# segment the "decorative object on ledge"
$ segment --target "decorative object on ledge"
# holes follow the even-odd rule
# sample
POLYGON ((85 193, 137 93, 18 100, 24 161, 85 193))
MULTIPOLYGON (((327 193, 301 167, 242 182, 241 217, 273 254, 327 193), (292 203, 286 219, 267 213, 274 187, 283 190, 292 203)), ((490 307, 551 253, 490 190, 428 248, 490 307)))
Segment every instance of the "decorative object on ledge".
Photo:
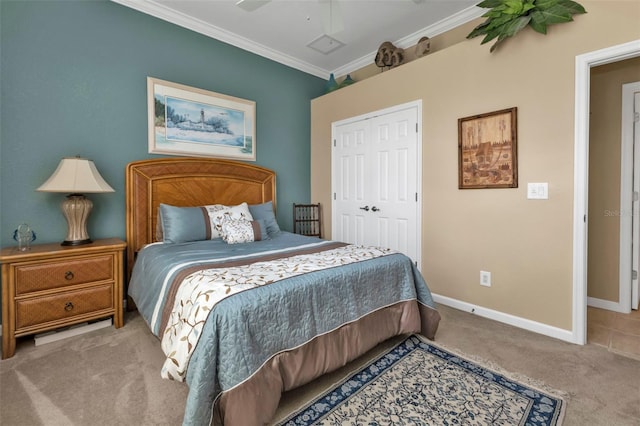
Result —
POLYGON ((429 37, 424 36, 420 38, 420 39, 416 45, 415 50, 415 57, 418 58, 426 55, 430 50, 430 41, 429 37))
POLYGON ((339 86, 337 82, 333 73, 331 73, 330 76, 329 80, 327 81, 325 85, 325 89, 326 93, 332 92, 333 91, 339 88, 339 86))
POLYGON ((28 251, 30 248, 30 243, 36 240, 36 235, 34 231, 30 228, 28 224, 24 223, 18 226, 13 235, 13 239, 18 242, 18 251, 28 251))
POLYGON ((517 107, 506 109, 458 119, 459 143, 459 189, 486 188, 518 188, 517 161, 517 107))
POLYGON ((349 73, 347 75, 344 80, 340 83, 340 88, 348 86, 355 83, 355 80, 352 79, 349 73))
POLYGON ((255 114, 256 102, 158 79, 147 77, 148 141, 149 153, 188 156, 216 157, 252 161, 256 160, 255 114))
POLYGON ((528 25, 541 34, 546 34, 548 25, 573 21, 572 15, 586 13, 584 7, 571 0, 484 0, 476 6, 478 7, 491 9, 481 16, 488 18, 478 26, 467 36, 468 39, 484 35, 481 45, 497 38, 497 39, 490 49, 492 53, 499 44, 507 38, 513 36, 528 25))
POLYGON ((114 192, 113 188, 102 178, 93 161, 78 157, 69 157, 62 159, 57 168, 47 181, 39 187, 36 191, 47 192, 59 192, 70 193, 62 203, 61 208, 68 224, 68 230, 66 238, 61 244, 65 246, 69 245, 73 246, 91 243, 86 226, 87 221, 94 204, 82 194, 85 193, 99 193, 114 192))
POLYGON ((382 43, 379 48, 375 58, 374 63, 383 70, 385 67, 392 68, 402 65, 405 61, 404 49, 396 47, 392 43, 387 41, 382 43))
POLYGON ((378 67, 382 69, 391 65, 391 53, 395 47, 391 42, 383 42, 380 46, 377 52, 375 57, 374 62, 378 67))
POLYGON ((392 52, 391 57, 391 68, 394 68, 403 64, 404 64, 405 60, 405 55, 404 50, 405 49, 396 47, 392 52))

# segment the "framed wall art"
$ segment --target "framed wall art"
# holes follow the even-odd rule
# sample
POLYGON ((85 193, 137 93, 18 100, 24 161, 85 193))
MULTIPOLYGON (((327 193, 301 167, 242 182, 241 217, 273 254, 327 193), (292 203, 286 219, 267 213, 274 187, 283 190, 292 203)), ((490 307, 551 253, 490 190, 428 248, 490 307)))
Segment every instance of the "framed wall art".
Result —
POLYGON ((256 161, 255 116, 255 102, 153 78, 147 77, 149 153, 188 156, 201 156, 225 158, 252 161, 256 161))
POLYGON ((459 189, 496 188, 518 188, 517 159, 517 107, 506 109, 458 119, 459 175, 459 189))

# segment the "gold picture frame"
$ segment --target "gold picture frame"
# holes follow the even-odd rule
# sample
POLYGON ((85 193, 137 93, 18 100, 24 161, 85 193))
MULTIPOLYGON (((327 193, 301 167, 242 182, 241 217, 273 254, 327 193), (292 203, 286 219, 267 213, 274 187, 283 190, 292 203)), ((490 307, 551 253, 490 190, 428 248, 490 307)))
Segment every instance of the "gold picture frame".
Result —
POLYGON ((517 159, 517 107, 500 110, 458 119, 459 177, 459 189, 506 188, 518 188, 517 159))
POLYGON ((153 78, 147 76, 148 128, 148 137, 149 153, 158 154, 223 158, 250 161, 256 161, 255 115, 256 102, 153 78))

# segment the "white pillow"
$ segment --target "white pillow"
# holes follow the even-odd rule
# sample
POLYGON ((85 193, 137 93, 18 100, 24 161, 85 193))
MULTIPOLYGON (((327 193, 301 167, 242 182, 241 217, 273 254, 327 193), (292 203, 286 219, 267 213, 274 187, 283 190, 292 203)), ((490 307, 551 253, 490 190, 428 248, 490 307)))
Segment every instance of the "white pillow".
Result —
POLYGON ((254 229, 252 222, 244 219, 228 219, 223 221, 221 226, 222 239, 229 244, 234 244, 252 242, 256 240, 254 229))
POLYGON ((222 225, 225 221, 234 219, 238 220, 241 219, 249 222, 253 220, 253 218, 249 210, 247 203, 243 202, 242 204, 235 206, 225 206, 220 204, 204 206, 208 213, 210 219, 212 239, 222 237, 222 225))

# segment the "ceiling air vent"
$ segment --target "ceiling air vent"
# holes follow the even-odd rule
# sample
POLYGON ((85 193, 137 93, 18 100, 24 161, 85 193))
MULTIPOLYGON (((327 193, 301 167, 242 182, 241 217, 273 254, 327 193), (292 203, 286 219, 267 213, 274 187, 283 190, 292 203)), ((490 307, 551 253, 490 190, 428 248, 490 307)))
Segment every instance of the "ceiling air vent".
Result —
POLYGON ((253 11, 263 6, 269 2, 271 0, 238 0, 235 5, 248 12, 249 12, 253 11))
POLYGON ((307 44, 308 47, 321 53, 326 55, 346 45, 338 40, 333 38, 328 35, 324 34, 307 44))

